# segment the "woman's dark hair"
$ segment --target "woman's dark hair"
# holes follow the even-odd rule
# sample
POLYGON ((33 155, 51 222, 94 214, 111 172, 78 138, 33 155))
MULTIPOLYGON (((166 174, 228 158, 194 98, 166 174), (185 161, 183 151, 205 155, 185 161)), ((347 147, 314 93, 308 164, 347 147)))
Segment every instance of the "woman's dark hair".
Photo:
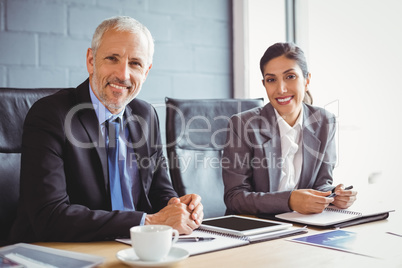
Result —
MULTIPOLYGON (((265 52, 260 61, 260 69, 263 76, 264 74, 264 67, 268 62, 277 57, 284 56, 289 59, 295 60, 301 69, 303 74, 304 78, 307 79, 309 74, 307 63, 304 53, 299 47, 292 43, 276 43, 269 47, 265 52)), ((306 104, 313 104, 313 99, 310 91, 307 91, 303 100, 306 104)))

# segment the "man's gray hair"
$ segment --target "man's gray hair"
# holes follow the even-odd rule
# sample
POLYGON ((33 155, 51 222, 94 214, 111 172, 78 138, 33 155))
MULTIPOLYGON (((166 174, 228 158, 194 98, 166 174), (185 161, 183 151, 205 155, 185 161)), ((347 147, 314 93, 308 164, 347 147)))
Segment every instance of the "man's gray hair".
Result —
POLYGON ((126 16, 115 16, 117 17, 112 17, 105 20, 97 27, 94 34, 92 39, 91 48, 93 52, 93 56, 95 57, 98 48, 99 48, 103 34, 109 30, 113 29, 124 32, 125 31, 130 32, 136 34, 143 33, 146 37, 148 41, 148 65, 152 64, 154 51, 154 41, 152 36, 149 30, 142 24, 138 21, 130 17, 126 16))

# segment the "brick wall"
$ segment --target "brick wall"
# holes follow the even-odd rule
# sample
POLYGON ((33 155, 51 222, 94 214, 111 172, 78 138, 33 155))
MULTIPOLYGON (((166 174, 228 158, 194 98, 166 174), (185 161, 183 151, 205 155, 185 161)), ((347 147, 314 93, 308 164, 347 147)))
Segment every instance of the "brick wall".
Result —
POLYGON ((61 0, 0 0, 0 87, 74 87, 87 78, 85 59, 92 35, 96 27, 103 19, 117 15, 126 15, 134 17, 149 28, 155 39, 155 53, 153 67, 139 97, 154 103, 163 103, 165 96, 180 98, 226 98, 232 96, 232 67, 231 0, 61 0))

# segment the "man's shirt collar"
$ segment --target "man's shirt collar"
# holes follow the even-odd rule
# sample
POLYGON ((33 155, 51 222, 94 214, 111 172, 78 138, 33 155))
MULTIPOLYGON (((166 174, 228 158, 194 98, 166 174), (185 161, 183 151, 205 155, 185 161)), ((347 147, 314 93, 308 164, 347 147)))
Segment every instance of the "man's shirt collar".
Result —
POLYGON ((103 104, 96 96, 93 91, 90 84, 89 85, 89 89, 91 101, 94 107, 94 109, 98 119, 99 125, 103 125, 105 121, 111 119, 113 120, 119 117, 120 119, 121 124, 123 124, 123 117, 125 109, 124 109, 118 114, 112 114, 103 104))

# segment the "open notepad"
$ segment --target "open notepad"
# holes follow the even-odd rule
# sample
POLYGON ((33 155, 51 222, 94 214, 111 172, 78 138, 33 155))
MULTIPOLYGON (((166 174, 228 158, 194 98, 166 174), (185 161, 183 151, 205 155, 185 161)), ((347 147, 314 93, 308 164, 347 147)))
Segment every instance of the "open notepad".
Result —
POLYGON ((276 215, 275 217, 279 219, 291 222, 305 224, 314 226, 325 227, 344 227, 357 224, 379 220, 385 219, 389 216, 389 212, 395 211, 392 209, 383 208, 375 207, 377 208, 372 207, 356 209, 340 209, 336 207, 331 205, 325 209, 322 213, 314 214, 301 214, 297 212, 290 212, 276 215))
MULTIPOLYGON (((270 240, 308 232, 306 228, 300 228, 294 227, 290 224, 248 217, 234 216, 225 216, 223 217, 203 220, 209 225, 204 224, 198 229, 194 230, 191 235, 180 236, 179 241, 173 246, 187 250, 192 256, 204 253, 242 246, 252 243, 270 240), (180 239, 186 237, 202 237, 215 238, 210 241, 188 242, 180 242, 180 239), (236 225, 231 228, 227 226, 217 226, 215 227, 209 224, 218 224, 218 225, 236 222, 239 222, 239 218, 242 222, 242 226, 236 225), (245 233, 249 233, 250 231, 253 235, 242 235, 245 233), (243 227, 249 226, 251 227, 247 230, 243 227), (221 219, 221 221, 216 221, 217 219, 221 219)), ((116 241, 128 244, 132 244, 130 239, 116 239, 116 241)))

